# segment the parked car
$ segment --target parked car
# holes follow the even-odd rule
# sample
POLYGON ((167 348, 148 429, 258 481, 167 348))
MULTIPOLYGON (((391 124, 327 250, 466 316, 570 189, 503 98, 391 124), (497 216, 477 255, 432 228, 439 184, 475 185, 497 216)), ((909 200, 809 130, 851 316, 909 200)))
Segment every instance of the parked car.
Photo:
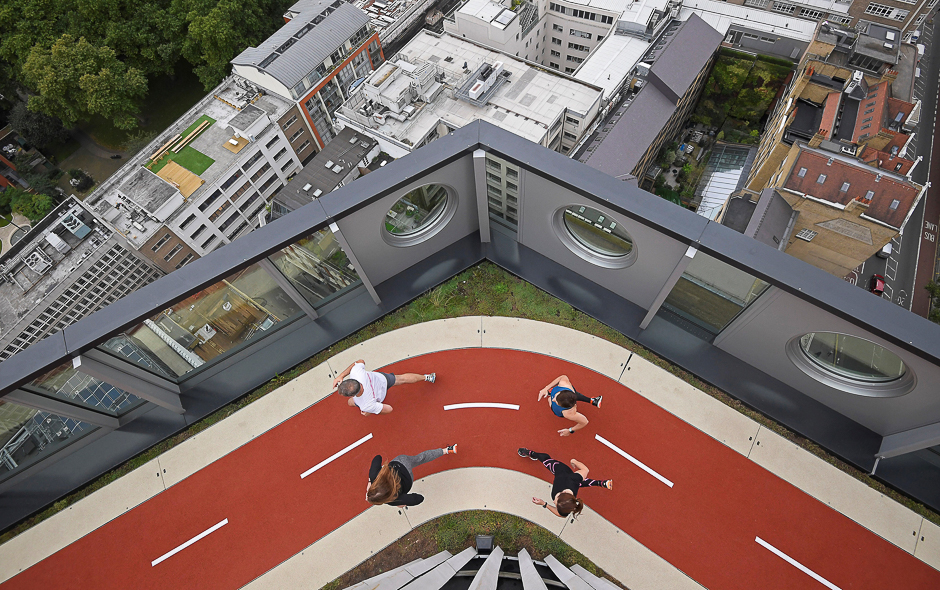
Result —
POLYGON ((885 279, 882 275, 878 274, 873 274, 870 280, 869 287, 870 292, 879 296, 883 294, 885 287, 885 279))
POLYGON ((880 258, 885 258, 885 259, 890 257, 893 251, 893 246, 891 242, 889 242, 875 255, 880 258))

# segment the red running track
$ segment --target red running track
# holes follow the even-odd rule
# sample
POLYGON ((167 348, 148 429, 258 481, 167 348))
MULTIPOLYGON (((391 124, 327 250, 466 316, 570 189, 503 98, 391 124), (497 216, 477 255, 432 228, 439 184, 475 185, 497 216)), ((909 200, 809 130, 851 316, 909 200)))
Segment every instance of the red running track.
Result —
MULTIPOLYGON (((459 442, 459 453, 417 468, 417 478, 456 467, 489 466, 518 470, 549 481, 549 474, 540 464, 517 457, 516 447, 527 446, 566 461, 573 457, 589 465, 593 477, 616 479, 614 490, 586 489, 580 493, 588 506, 709 589, 770 589, 823 588, 820 584, 755 542, 758 536, 843 589, 940 589, 940 573, 618 383, 580 366, 532 353, 490 349, 466 349, 429 354, 389 366, 395 372, 438 372, 438 383, 395 387, 386 400, 396 408, 391 415, 363 417, 342 398, 333 395, 4 583, 1 590, 48 588, 165 588, 236 589, 281 563, 368 508, 362 496, 370 460, 377 452, 389 457, 459 442), (559 438, 555 432, 566 423, 536 399, 538 390, 562 372, 586 395, 604 394, 603 409, 581 408, 591 424, 570 438, 559 438), (599 434, 675 483, 671 489, 593 439, 599 434), (302 480, 298 475, 371 432, 374 438, 302 480), (154 567, 150 562, 226 518, 228 524, 154 567), (467 402, 519 403, 521 410, 483 409, 444 411, 442 405, 467 402)), ((519 514, 541 509, 519 497, 519 514)))

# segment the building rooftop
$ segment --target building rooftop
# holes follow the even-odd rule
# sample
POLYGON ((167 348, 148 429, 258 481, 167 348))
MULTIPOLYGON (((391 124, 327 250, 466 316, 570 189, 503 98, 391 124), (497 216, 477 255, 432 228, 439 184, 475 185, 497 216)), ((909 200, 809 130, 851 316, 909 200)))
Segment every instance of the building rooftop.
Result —
MULTIPOLYGON (((788 16, 766 10, 735 4, 718 0, 684 0, 678 18, 685 20, 691 14, 696 14, 717 30, 724 34, 732 24, 801 41, 808 42, 812 40, 816 29, 817 22, 788 16)), ((849 4, 834 3, 827 4, 827 10, 835 12, 846 12, 849 4)))
POLYGON ((300 0, 287 11, 293 18, 256 47, 248 47, 230 62, 235 65, 253 66, 273 77, 288 88, 292 88, 347 40, 369 23, 369 17, 361 10, 343 0, 300 0))
POLYGON ((113 232, 94 217, 77 199, 70 197, 59 205, 42 220, 34 225, 22 240, 10 248, 0 259, 0 340, 7 341, 13 329, 37 307, 41 310, 48 298, 59 286, 63 288, 75 270, 83 264, 93 252, 108 241, 113 232), (69 230, 62 222, 66 216, 81 221, 79 230, 75 232, 69 230))
POLYGON ((628 77, 651 45, 649 41, 632 36, 620 35, 608 35, 590 54, 586 60, 572 76, 586 83, 602 87, 605 99, 609 98, 623 85, 624 79, 628 77))
POLYGON ((889 172, 875 170, 849 158, 801 146, 801 152, 782 187, 800 193, 843 207, 855 199, 869 206, 865 216, 897 229, 902 228, 910 212, 922 194, 922 188, 912 183, 902 176, 889 172))
POLYGON ((239 159, 238 152, 231 150, 229 141, 236 137, 260 140, 272 123, 285 114, 292 106, 290 102, 275 95, 260 93, 256 87, 237 76, 232 76, 211 92, 122 167, 86 199, 86 203, 103 219, 126 237, 136 248, 140 248, 164 223, 172 219, 189 199, 197 199, 220 177, 230 172, 234 163, 239 159), (213 161, 207 168, 196 174, 198 187, 185 198, 175 186, 144 167, 158 150, 174 137, 184 132, 204 116, 215 120, 187 145, 213 161))
POLYGON ((626 179, 631 177, 633 169, 675 111, 677 102, 722 42, 722 35, 696 15, 692 13, 686 22, 669 24, 662 35, 644 56, 642 63, 649 64, 648 74, 638 73, 645 78, 639 92, 616 122, 606 130, 602 129, 599 136, 586 144, 576 157, 590 166, 617 178, 626 179))
POLYGON ((376 140, 363 134, 357 134, 353 128, 346 127, 337 134, 301 171, 296 174, 291 182, 275 196, 276 200, 283 203, 291 210, 295 210, 309 203, 314 199, 335 190, 364 157, 379 144, 376 140))
POLYGON ((346 117, 361 119, 382 134, 405 144, 416 145, 443 121, 451 128, 459 128, 475 120, 485 120, 536 143, 542 140, 549 127, 565 109, 585 115, 601 99, 601 89, 448 33, 436 34, 422 30, 398 54, 401 62, 387 61, 369 77, 340 109, 346 117), (365 103, 369 94, 398 98, 410 88, 417 70, 425 66, 432 70, 432 75, 443 81, 439 89, 428 79, 428 103, 414 97, 413 112, 401 120, 388 115, 381 124, 371 117, 357 116, 357 112, 365 103), (456 97, 456 92, 485 64, 494 65, 502 61, 502 81, 482 107, 456 97))

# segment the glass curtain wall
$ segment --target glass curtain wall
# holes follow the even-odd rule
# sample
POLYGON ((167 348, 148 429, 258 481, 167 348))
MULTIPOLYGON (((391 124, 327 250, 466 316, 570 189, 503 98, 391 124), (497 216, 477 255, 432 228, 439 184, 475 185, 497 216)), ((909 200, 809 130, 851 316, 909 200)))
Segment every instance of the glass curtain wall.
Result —
POLYGON ((667 297, 662 307, 667 313, 660 315, 666 319, 679 320, 680 325, 687 322, 699 330, 704 331, 704 337, 714 337, 769 287, 769 284, 710 256, 702 252, 698 252, 667 297))
POLYGON ((513 236, 517 230, 519 215, 519 168, 497 157, 487 154, 485 158, 487 199, 489 216, 494 223, 511 230, 513 236))
MULTIPOLYGON (((93 377, 87 375, 72 366, 71 360, 35 379, 22 389, 39 394, 53 397, 100 412, 115 416, 119 416, 143 404, 144 400, 93 377)), ((127 359, 131 351, 125 349, 119 353, 127 359)))
POLYGON ((0 399, 0 481, 4 480, 28 466, 47 457, 56 451, 95 430, 94 426, 71 418, 63 417, 0 399))
POLYGON ((105 352, 129 359, 153 373, 172 379, 179 377, 239 347, 250 340, 261 336, 281 323, 299 316, 302 312, 298 307, 263 268, 254 264, 168 308, 98 347, 105 352))
POLYGON ((361 281, 356 270, 332 232, 328 229, 323 229, 291 245, 270 257, 276 266, 313 307, 321 306, 359 285, 361 281))

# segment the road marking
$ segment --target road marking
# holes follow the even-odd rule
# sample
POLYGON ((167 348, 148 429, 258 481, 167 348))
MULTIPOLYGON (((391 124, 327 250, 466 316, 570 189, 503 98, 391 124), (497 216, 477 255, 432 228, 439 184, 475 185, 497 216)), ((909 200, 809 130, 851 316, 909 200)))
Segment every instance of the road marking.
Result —
POLYGON ((596 440, 597 440, 625 458, 663 483, 671 488, 675 484, 647 466, 618 447, 605 439, 599 435, 595 435, 596 440))
POLYGON ((755 541, 762 546, 822 584, 831 590, 841 590, 840 588, 801 564, 765 541, 759 537, 755 537, 755 541))
POLYGON ((464 403, 460 404, 444 405, 444 410, 462 409, 469 408, 495 408, 504 409, 519 410, 520 406, 515 404, 493 403, 464 403))
POLYGON ((205 537, 228 523, 228 519, 227 518, 213 526, 167 553, 156 559, 151 562, 152 567, 153 567, 205 537))
POLYGON ((306 477, 343 455, 369 440, 374 436, 370 433, 367 435, 326 459, 300 475, 301 479, 306 477))

